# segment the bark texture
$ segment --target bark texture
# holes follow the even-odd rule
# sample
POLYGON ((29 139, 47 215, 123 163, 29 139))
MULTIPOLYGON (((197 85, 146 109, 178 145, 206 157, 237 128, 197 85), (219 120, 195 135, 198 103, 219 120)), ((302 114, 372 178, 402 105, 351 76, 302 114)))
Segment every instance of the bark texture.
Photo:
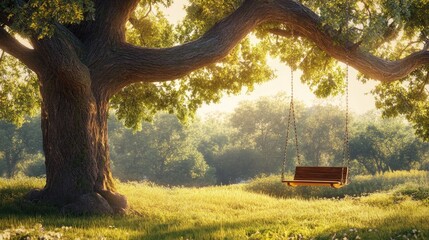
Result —
MULTIPOLYGON (((137 82, 150 82, 174 80, 204 66, 224 58, 235 45, 257 26, 265 22, 278 22, 289 26, 295 34, 309 39, 333 57, 349 64, 369 77, 386 82, 397 80, 407 75, 416 68, 429 63, 429 53, 426 49, 395 61, 385 60, 362 51, 354 43, 336 44, 337 32, 323 26, 318 16, 300 3, 290 0, 247 0, 232 14, 219 22, 200 38, 192 42, 170 48, 158 49, 136 47, 125 42, 125 25, 140 0, 95 0, 95 20, 69 26, 55 25, 55 32, 53 36, 43 39, 31 38, 33 49, 25 47, 5 30, 4 26, 10 25, 13 20, 8 18, 0 11, 0 48, 17 58, 35 72, 39 78, 42 100, 42 125, 47 177, 46 186, 41 190, 31 192, 28 196, 31 200, 48 202, 62 207, 64 212, 86 213, 104 213, 123 212, 127 207, 126 198, 116 192, 111 174, 107 133, 107 116, 109 108, 108 103, 111 96, 127 85, 137 82)), ((273 30, 274 34, 287 36, 288 34, 279 30, 273 30)))

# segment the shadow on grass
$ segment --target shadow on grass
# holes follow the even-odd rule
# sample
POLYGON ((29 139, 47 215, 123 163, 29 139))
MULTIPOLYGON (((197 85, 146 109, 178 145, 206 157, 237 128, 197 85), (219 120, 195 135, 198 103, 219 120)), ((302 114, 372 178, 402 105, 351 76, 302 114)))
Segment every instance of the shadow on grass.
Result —
MULTIPOLYGON (((93 232, 99 229, 105 229, 104 234, 105 239, 146 239, 150 240, 167 239, 318 239, 322 240, 327 239, 343 238, 354 239, 429 239, 429 220, 422 218, 409 218, 405 216, 392 216, 378 219, 377 222, 364 223, 369 228, 354 228, 355 222, 346 222, 349 217, 345 217, 344 224, 335 229, 325 229, 316 233, 311 230, 317 228, 308 220, 299 225, 293 224, 277 219, 271 220, 254 218, 250 215, 248 220, 242 221, 231 221, 224 223, 219 219, 213 219, 212 224, 199 224, 197 220, 186 220, 180 218, 180 214, 174 219, 155 219, 148 216, 144 217, 133 215, 112 217, 108 216, 85 217, 65 216, 54 210, 32 204, 26 206, 26 202, 22 203, 18 199, 5 206, 1 205, 0 211, 0 229, 10 228, 1 224, 8 224, 20 222, 25 225, 29 224, 40 223, 48 229, 60 228, 64 226, 70 226, 74 229, 78 229, 91 239, 100 236, 93 232), (122 233, 129 233, 118 238, 115 232, 116 228, 122 233), (2 211, 9 206, 15 206, 14 210, 2 211), (115 229, 109 229, 112 225, 115 229), (93 231, 87 234, 86 231, 93 231), (302 234, 306 232, 308 235, 302 234)), ((0 198, 5 195, 5 191, 0 191, 0 198)))
MULTIPOLYGON (((354 228, 353 223, 347 224, 351 227, 341 227, 337 229, 327 229, 319 233, 311 233, 312 226, 303 225, 302 228, 306 228, 306 230, 300 229, 276 222, 267 223, 262 220, 254 219, 250 219, 247 221, 241 221, 225 223, 215 223, 208 225, 185 227, 181 227, 181 221, 160 224, 156 224, 144 229, 138 229, 139 233, 133 236, 129 236, 129 239, 146 239, 150 240, 167 239, 319 239, 317 240, 339 239, 416 239, 420 240, 429 239, 429 227, 424 219, 401 219, 393 216, 388 218, 380 219, 379 224, 372 224, 367 228, 354 228), (304 235, 303 232, 310 232, 309 236, 304 235)), ((137 225, 131 221, 130 226, 137 225)), ((143 220, 133 220, 136 221, 145 221, 143 220)))
POLYGON ((35 188, 24 186, 14 186, 12 187, 4 187, 0 189, 0 216, 11 215, 18 215, 29 216, 54 214, 55 215, 60 215, 58 208, 41 204, 38 204, 25 200, 25 195, 35 188))
MULTIPOLYGON (((320 233, 312 234, 310 230, 310 236, 303 235, 304 230, 300 229, 291 229, 287 224, 283 225, 276 223, 265 223, 253 220, 221 224, 217 223, 209 225, 188 227, 186 228, 174 229, 176 223, 166 224, 157 224, 135 236, 130 236, 130 239, 147 239, 151 240, 160 239, 316 239, 320 240, 337 239, 418 239, 420 240, 429 239, 429 229, 427 223, 423 223, 422 219, 418 220, 403 220, 399 221, 394 217, 382 219, 378 224, 371 225, 371 228, 359 228, 350 227, 335 229, 327 229, 320 233), (404 225, 402 221, 407 222, 404 225)), ((304 226, 302 227, 310 228, 310 226, 304 226)))

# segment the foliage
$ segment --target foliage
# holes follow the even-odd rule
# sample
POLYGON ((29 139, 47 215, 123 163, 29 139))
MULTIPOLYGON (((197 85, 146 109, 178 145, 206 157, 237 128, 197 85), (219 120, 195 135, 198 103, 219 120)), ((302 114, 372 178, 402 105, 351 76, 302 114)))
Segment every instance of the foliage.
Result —
POLYGON ((45 175, 45 160, 44 156, 40 153, 36 154, 25 154, 21 157, 22 159, 23 160, 19 161, 15 168, 16 168, 13 175, 18 176, 22 175, 32 177, 40 177, 45 175))
POLYGON ((392 238, 399 239, 427 239, 429 232, 427 221, 429 215, 428 208, 423 201, 406 198, 399 198, 394 191, 372 194, 358 198, 330 199, 309 199, 304 201, 299 198, 281 199, 247 191, 244 184, 230 186, 198 188, 162 187, 149 183, 118 183, 119 190, 127 195, 132 209, 127 216, 101 216, 87 217, 65 216, 41 206, 22 201, 22 196, 29 189, 43 186, 43 179, 22 178, 9 180, 0 179, 0 235, 11 232, 23 235, 31 232, 35 238, 37 232, 43 234, 52 232, 61 233, 64 239, 189 239, 303 239, 334 239, 338 237, 352 239, 388 239, 392 238), (39 228, 42 223, 43 230, 39 228))
POLYGON ((300 118, 299 124, 303 125, 299 138, 301 139, 302 152, 305 159, 301 164, 320 166, 339 165, 343 165, 347 164, 343 158, 345 135, 345 112, 338 107, 329 105, 325 106, 315 106, 307 108, 300 118))
MULTIPOLYGON (((139 127, 142 131, 134 132, 126 128, 112 115, 108 123, 112 168, 115 175, 123 181, 129 180, 138 181, 149 180, 158 184, 196 186, 216 184, 230 184, 248 180, 257 176, 281 173, 285 150, 286 125, 288 116, 287 97, 283 94, 241 103, 232 113, 215 113, 202 119, 197 119, 185 125, 181 124, 177 118, 172 115, 164 113, 155 115, 152 123, 143 123, 139 127)), ((402 119, 383 119, 375 113, 369 113, 361 116, 353 116, 350 128, 350 143, 351 157, 349 165, 352 174, 375 174, 392 170, 427 169, 429 144, 423 142, 413 134, 409 125, 402 119)), ((343 157, 344 112, 336 107, 328 105, 307 107, 300 103, 296 103, 297 125, 301 164, 336 166, 344 164, 343 157)), ((20 129, 9 123, 0 122, 0 175, 5 176, 21 175, 40 176, 44 174, 40 125, 40 118, 30 118, 20 129)), ((288 146, 286 153, 286 171, 291 172, 298 163, 295 152, 293 129, 290 128, 288 146)))
POLYGON ((37 113, 40 106, 40 101, 38 85, 36 77, 30 70, 21 64, 14 58, 2 52, 0 59, 0 119, 6 120, 20 126, 25 122, 25 116, 28 115, 32 116, 37 113))
POLYGON ((0 10, 10 19, 14 19, 11 28, 24 36, 37 36, 38 38, 42 38, 52 36, 54 32, 54 23, 67 24, 72 24, 87 20, 93 19, 94 8, 93 1, 87 0, 68 1, 66 0, 43 0, 21 1, 5 0, 0 5, 0 10))
MULTIPOLYGON (((277 57, 292 68, 302 70, 302 81, 306 83, 318 97, 341 94, 344 90, 344 67, 312 43, 300 36, 293 35, 293 28, 289 26, 266 23, 258 28, 233 49, 227 57, 219 62, 198 70, 176 82, 137 84, 123 89, 112 100, 112 108, 126 126, 138 129, 141 121, 150 121, 158 110, 176 114, 182 122, 194 116, 196 110, 204 103, 218 102, 225 94, 237 94, 243 90, 252 91, 255 85, 273 78, 274 74, 265 61, 268 53, 272 57, 277 57), (292 32, 291 38, 280 38, 268 32, 274 28, 292 32)), ((321 17, 322 27, 336 33, 336 44, 345 46, 347 42, 354 43, 364 50, 390 60, 401 58, 410 54, 424 49, 429 38, 429 22, 426 17, 429 12, 429 4, 426 0, 388 1, 348 1, 340 0, 330 1, 301 1, 321 17)), ((127 26, 127 41, 138 46, 163 48, 192 41, 201 36, 211 27, 239 7, 242 1, 209 1, 195 0, 189 1, 185 9, 187 14, 183 20, 177 23, 169 23, 162 12, 162 7, 169 7, 173 0, 140 1, 127 26)), ((96 10, 93 2, 88 0, 67 1, 63 0, 49 0, 17 1, 7 0, 0 3, 0 12, 10 27, 6 31, 18 33, 25 37, 34 36, 41 38, 52 36, 55 24, 71 25, 86 21, 92 21, 96 10)), ((377 107, 383 110, 385 116, 403 115, 412 123, 417 135, 427 140, 429 135, 428 67, 423 67, 414 71, 407 77, 392 84, 380 84, 372 93, 377 96, 377 107)), ((21 123, 24 115, 33 112, 39 99, 35 77, 22 77, 29 75, 14 70, 18 65, 16 60, 5 60, 11 56, 5 56, 1 65, 3 82, 7 79, 7 84, 0 83, 1 118, 21 123), (14 81, 25 78, 25 81, 14 81)), ((360 80, 366 81, 365 75, 360 80)))
POLYGON ((44 167, 39 165, 44 161, 43 155, 41 157, 42 147, 41 130, 39 126, 40 124, 40 118, 33 118, 19 128, 14 125, 1 120, 0 123, 0 176, 4 176, 11 177, 19 172, 33 176, 37 176, 44 173, 44 167), (27 163, 21 162, 26 159, 27 163))
POLYGON ((218 184, 230 184, 239 182, 244 181, 257 175, 262 173, 267 172, 266 162, 264 162, 264 159, 260 152, 252 149, 228 149, 214 159, 213 165, 216 170, 216 176, 218 184))
MULTIPOLYGON (((302 3, 310 8, 319 15, 323 23, 323 27, 336 30, 339 35, 337 40, 339 45, 346 45, 347 41, 355 43, 363 49, 382 57, 391 60, 402 58, 414 52, 427 49, 427 42, 429 38, 429 21, 423 17, 429 12, 429 4, 426 0, 406 1, 346 1, 340 0, 338 1, 302 1, 302 3)), ((267 33, 269 29, 279 28, 289 32, 293 30, 288 26, 270 26, 261 27, 258 36, 265 40, 271 55, 277 56, 294 69, 301 69, 303 73, 301 80, 309 85, 315 94, 320 97, 324 97, 341 93, 344 89, 344 71, 337 62, 310 42, 298 36, 280 39, 267 33)), ((377 108, 382 109, 384 116, 393 117, 403 115, 412 123, 417 135, 427 140, 429 135, 428 93, 428 67, 423 67, 416 70, 407 77, 391 84, 379 84, 372 93, 377 97, 377 108)), ((360 76, 360 80, 364 82, 368 80, 365 76, 360 76)))
MULTIPOLYGON (((285 140, 287 117, 286 119, 288 109, 287 104, 287 99, 284 93, 271 97, 262 97, 254 101, 241 102, 230 116, 230 125, 237 130, 233 140, 237 142, 240 148, 246 148, 253 149, 260 157, 259 161, 262 165, 259 173, 265 173, 276 172, 281 164, 284 153, 284 144, 285 140)), ((300 115, 300 107, 298 103, 296 109, 296 114, 300 115)), ((292 134, 288 136, 291 137, 290 142, 292 142, 292 134)))
POLYGON ((351 158, 355 159, 367 169, 370 173, 383 172, 391 170, 410 169, 417 163, 422 161, 425 157, 427 146, 420 139, 416 139, 409 126, 404 123, 402 119, 382 119, 373 115, 368 114, 368 117, 371 121, 367 119, 360 123, 355 127, 354 137, 350 140, 351 158))
POLYGON ((211 172, 201 153, 197 150, 196 135, 191 135, 191 129, 181 125, 175 116, 166 114, 160 114, 155 117, 154 123, 143 123, 142 131, 133 133, 129 130, 121 129, 113 132, 112 143, 112 157, 114 166, 113 170, 120 178, 130 180, 142 180, 146 179, 160 183, 176 185, 184 185, 196 184, 204 180, 209 180, 211 172))
MULTIPOLYGON (((157 111, 162 111, 177 115, 181 121, 186 122, 188 118, 194 117, 197 109, 205 103, 219 102, 222 96, 226 94, 239 94, 244 87, 251 91, 255 84, 270 80, 274 75, 267 65, 265 44, 252 44, 248 37, 236 46, 226 58, 217 63, 193 72, 179 81, 160 83, 139 83, 125 88, 113 97, 111 107, 116 110, 117 117, 124 122, 127 127, 139 129, 141 121, 151 121, 157 111)), ((135 13, 128 26, 127 40, 139 46, 150 47, 169 47, 175 44, 188 42, 202 35, 213 24, 216 16, 225 16, 228 10, 233 10, 227 5, 220 10, 218 1, 203 1, 187 7, 188 14, 183 21, 175 27, 169 23, 158 7, 148 8, 143 0, 135 13), (202 19, 198 13, 210 10, 217 9, 206 14, 207 19, 202 19)), ((161 3, 153 2, 154 6, 161 3)))

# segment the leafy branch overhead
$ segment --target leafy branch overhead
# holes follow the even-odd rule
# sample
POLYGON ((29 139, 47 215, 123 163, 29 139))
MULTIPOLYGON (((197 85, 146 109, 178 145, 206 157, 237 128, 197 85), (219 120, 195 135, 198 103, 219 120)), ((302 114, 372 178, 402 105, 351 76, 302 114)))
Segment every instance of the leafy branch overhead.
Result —
MULTIPOLYGON (((155 112, 162 110, 177 114, 181 119, 185 119, 204 103, 216 102, 225 94, 236 94, 244 88, 252 90, 255 84, 271 79, 275 75, 266 62, 267 54, 278 58, 293 68, 303 70, 302 81, 309 85, 315 94, 321 97, 342 93, 344 85, 344 70, 338 61, 348 64, 362 73, 361 80, 376 79, 381 83, 373 92, 377 97, 377 106, 384 110, 386 116, 403 114, 412 122, 420 136, 429 138, 428 70, 429 56, 429 2, 422 0, 396 1, 392 0, 360 1, 340 0, 333 1, 305 0, 298 2, 287 0, 253 0, 215 1, 191 0, 185 8, 187 15, 180 23, 169 23, 162 12, 163 7, 171 6, 172 0, 108 0, 74 0, 30 0, 7 0, 0 3, 0 48, 17 59, 38 75, 46 74, 46 66, 55 66, 54 72, 66 72, 71 65, 90 71, 94 78, 89 81, 94 91, 108 99, 113 97, 111 106, 129 127, 137 127, 142 120, 150 120, 155 112), (32 47, 25 46, 16 40, 17 33, 28 39, 32 47)), ((15 80, 2 76, 4 84, 15 80)), ((18 64, 2 61, 2 66, 18 64)), ((5 87, 1 87, 0 91, 10 91, 5 87)), ((6 108, 17 107, 9 104, 6 108)))

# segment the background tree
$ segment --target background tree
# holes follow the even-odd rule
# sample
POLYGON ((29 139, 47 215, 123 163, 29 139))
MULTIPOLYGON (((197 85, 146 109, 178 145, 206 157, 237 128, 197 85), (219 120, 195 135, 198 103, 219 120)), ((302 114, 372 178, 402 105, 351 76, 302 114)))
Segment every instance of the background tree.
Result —
MULTIPOLYGON (((428 83, 420 76, 426 76, 428 63, 427 38, 429 4, 425 0, 399 3, 395 1, 352 1, 304 1, 300 3, 288 0, 205 1, 193 0, 186 9, 188 14, 176 30, 180 37, 173 38, 175 46, 171 45, 169 34, 173 29, 156 10, 156 5, 169 5, 171 0, 144 1, 136 0, 17 1, 7 0, 0 3, 0 48, 17 59, 37 75, 37 82, 40 88, 43 141, 46 164, 46 187, 40 191, 33 191, 27 198, 37 201, 47 202, 63 207, 64 211, 87 212, 95 211, 88 202, 98 202, 102 212, 120 212, 127 207, 126 198, 116 192, 111 175, 107 131, 108 107, 114 108, 119 118, 129 126, 139 126, 138 121, 148 119, 158 110, 176 113, 182 120, 203 103, 219 100, 223 92, 235 93, 245 86, 251 89, 255 83, 270 79, 272 73, 266 64, 266 54, 268 50, 293 68, 300 68, 303 72, 303 80, 320 96, 338 93, 342 90, 344 73, 333 58, 346 62, 369 78, 387 82, 395 81, 402 86, 421 86, 407 88, 410 92, 415 93, 428 83), (16 40, 15 32, 29 40, 31 47, 25 46, 16 40), (246 37, 252 30, 261 41, 253 43, 246 37), (126 39, 125 32, 139 32, 126 39), (154 10, 154 14, 146 14, 150 9, 154 10), (181 81, 164 82, 181 78, 181 81), (276 41, 278 36, 286 37, 276 41)), ((404 96, 412 101, 414 115, 406 111, 396 111, 407 115, 422 137, 429 137, 428 116, 424 112, 428 105, 426 91, 412 99, 413 94, 404 96)), ((379 94, 382 102, 395 94, 379 94)), ((10 77, 5 85, 12 85, 18 80, 10 77)), ((385 104, 389 111, 397 104, 385 104)), ((33 86, 29 79, 25 85, 33 86)), ((390 91, 390 86, 380 88, 390 91)), ((17 119, 18 113, 10 118, 17 119)))
POLYGON ((198 121, 194 128, 201 130, 195 136, 199 141, 198 147, 198 151, 202 153, 206 162, 211 166, 215 166, 215 157, 222 153, 228 149, 236 143, 233 140, 236 131, 229 123, 229 114, 225 113, 216 112, 205 117, 202 121, 198 121))
POLYGON ((15 168, 22 153, 22 149, 19 148, 20 140, 16 135, 16 129, 15 125, 1 121, 0 124, 0 147, 2 154, 2 161, 4 166, 5 166, 3 175, 10 178, 14 175, 15 168))
POLYGON ((37 163, 43 162, 43 158, 40 154, 42 153, 41 132, 39 124, 40 122, 40 118, 33 118, 19 127, 13 124, 4 121, 0 121, 0 152, 2 153, 0 157, 0 176, 12 177, 20 172, 25 172, 26 175, 34 175, 38 176, 44 174, 44 170, 39 168, 41 167, 37 163), (27 158, 27 162, 22 162, 23 158, 27 158))
MULTIPOLYGON (((215 113, 202 119, 196 119, 183 126, 175 116, 162 113, 156 115, 151 123, 146 122, 142 124, 141 131, 133 131, 126 128, 113 115, 109 120, 109 136, 112 161, 112 168, 114 175, 124 181, 134 181, 149 180, 158 184, 196 186, 219 184, 231 184, 247 180, 262 174, 278 174, 281 170, 284 148, 285 126, 279 131, 283 134, 272 134, 267 143, 279 154, 267 160, 264 151, 253 141, 249 141, 249 136, 257 137, 261 132, 259 128, 250 128, 245 131, 233 127, 231 119, 237 117, 237 113, 242 111, 244 106, 254 110, 261 106, 261 102, 275 103, 280 100, 277 105, 284 105, 284 100, 277 95, 244 102, 237 107, 235 113, 215 113), (157 171, 160 165, 164 166, 162 172, 157 171)), ((350 141, 352 157, 350 164, 352 175, 398 170, 427 169, 427 165, 429 144, 416 137, 405 119, 381 119, 378 113, 368 113, 352 119, 350 141)), ((299 104, 297 124, 301 150, 302 164, 315 164, 313 156, 324 156, 322 164, 331 165, 343 165, 342 150, 344 115, 338 108, 330 106, 319 106, 307 107, 299 104), (315 144, 325 147, 313 148, 315 144), (336 118, 339 123, 333 124, 336 118)), ((41 176, 45 173, 39 124, 40 118, 29 119, 19 128, 11 124, 3 122, 0 126, 2 140, 0 148, 0 175, 5 176, 9 172, 13 175, 41 176), (14 149, 13 168, 9 171, 4 156, 8 148, 14 149)), ((288 149, 287 170, 292 171, 297 163, 293 141, 294 136, 290 136, 288 149)), ((245 115, 257 117, 258 110, 245 115)), ((280 112, 272 111, 273 116, 281 116, 280 112)), ((284 114, 284 109, 277 109, 284 114)))
POLYGON ((266 172, 264 157, 260 152, 253 149, 249 149, 231 148, 218 155, 215 159, 213 165, 216 170, 216 178, 218 184, 231 184, 240 182, 248 180, 258 175, 266 172))
POLYGON ((405 123, 403 119, 399 118, 391 119, 381 119, 373 114, 368 114, 365 120, 358 123, 353 137, 350 141, 351 157, 364 166, 367 171, 372 174, 381 173, 394 170, 408 170, 417 164, 423 162, 426 156, 428 144, 423 142, 412 134, 410 126, 405 123))
POLYGON ((317 105, 306 109, 306 110, 298 123, 303 125, 299 138, 301 141, 301 145, 302 153, 305 159, 305 164, 317 166, 332 166, 344 164, 343 160, 345 125, 345 112, 340 108, 328 105, 326 106, 317 105))
POLYGON ((203 180, 210 180, 210 175, 209 167, 205 161, 203 156, 197 149, 199 142, 196 135, 190 126, 183 126, 179 121, 176 116, 167 114, 159 114, 155 116, 153 123, 143 123, 140 131, 134 133, 130 130, 124 130, 123 127, 115 130, 111 135, 116 136, 111 141, 112 149, 113 171, 120 179, 127 180, 149 180, 160 184, 179 185, 194 185, 203 184, 203 180))
POLYGON ((273 97, 262 97, 255 101, 241 102, 237 108, 234 111, 230 118, 231 126, 237 129, 237 136, 235 140, 240 142, 242 146, 247 146, 251 149, 255 149, 262 157, 261 161, 263 162, 263 172, 272 172, 278 169, 282 161, 284 153, 284 141, 286 130, 287 115, 288 107, 288 101, 283 93, 273 97))

